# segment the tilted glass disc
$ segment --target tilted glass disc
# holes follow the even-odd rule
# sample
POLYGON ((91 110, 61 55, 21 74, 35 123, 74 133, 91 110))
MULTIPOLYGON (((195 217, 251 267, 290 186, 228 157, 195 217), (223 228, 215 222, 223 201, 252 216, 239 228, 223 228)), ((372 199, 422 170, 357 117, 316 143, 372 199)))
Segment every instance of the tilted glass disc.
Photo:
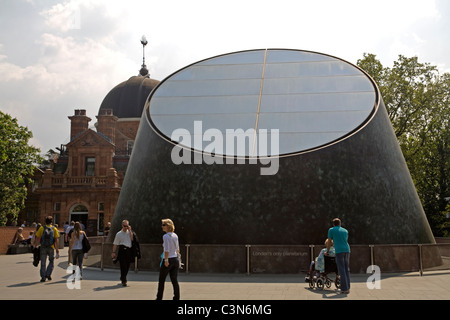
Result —
POLYGON ((148 99, 148 115, 152 128, 165 139, 191 149, 216 155, 255 157, 295 154, 326 146, 350 135, 366 123, 375 109, 377 101, 377 90, 370 78, 359 68, 343 60, 327 55, 307 51, 275 49, 264 49, 231 53, 207 59, 193 64, 176 72, 161 82, 148 99), (238 141, 245 142, 244 148, 238 141), (266 150, 262 147, 267 140, 266 150))

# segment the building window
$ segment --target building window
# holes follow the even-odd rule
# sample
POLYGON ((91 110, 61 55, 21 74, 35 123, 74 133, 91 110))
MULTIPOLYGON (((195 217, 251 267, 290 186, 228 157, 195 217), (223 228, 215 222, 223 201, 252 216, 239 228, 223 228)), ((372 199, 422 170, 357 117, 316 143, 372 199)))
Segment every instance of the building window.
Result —
POLYGON ((127 143, 127 155, 131 156, 129 155, 131 155, 134 143, 134 141, 132 140, 128 140, 127 143))
POLYGON ((95 157, 86 157, 85 170, 85 175, 88 176, 94 176, 95 174, 95 157))
POLYGON ((105 234, 103 234, 104 228, 104 213, 100 212, 98 214, 98 218, 97 222, 98 224, 97 226, 98 230, 98 234, 102 236, 105 234))
POLYGON ((53 216, 53 225, 56 225, 54 224, 59 225, 60 223, 60 214, 58 213, 54 213, 53 216))
POLYGON ((55 202, 54 205, 54 211, 60 211, 61 209, 61 203, 59 202, 55 202))
POLYGON ((27 225, 31 225, 36 222, 40 220, 39 219, 38 211, 36 210, 31 209, 31 210, 27 212, 27 225))
POLYGON ((98 211, 103 212, 104 210, 104 202, 99 202, 98 205, 98 211))

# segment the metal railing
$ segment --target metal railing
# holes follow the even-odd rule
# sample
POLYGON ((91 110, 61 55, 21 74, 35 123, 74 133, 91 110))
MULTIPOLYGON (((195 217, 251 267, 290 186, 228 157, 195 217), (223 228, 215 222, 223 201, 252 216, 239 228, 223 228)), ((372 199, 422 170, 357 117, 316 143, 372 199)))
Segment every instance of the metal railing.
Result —
MULTIPOLYGON (((214 245, 186 244, 180 247, 184 266, 184 272, 189 273, 240 273, 249 275, 254 274, 294 274, 307 272, 311 261, 315 259, 324 245, 214 245)), ((418 272, 422 276, 426 271, 443 270, 450 270, 450 243, 442 243, 438 244, 405 244, 373 245, 351 245, 350 269, 355 273, 367 273, 368 267, 377 265, 382 272, 390 273, 407 272, 418 272)), ((91 237, 91 250, 89 254, 89 259, 85 261, 85 265, 101 268, 119 268, 119 264, 114 264, 111 259, 112 243, 105 242, 105 237, 91 237)), ((135 273, 140 270, 159 271, 160 263, 160 257, 162 250, 161 244, 141 244, 141 260, 135 260, 134 267, 135 273)))

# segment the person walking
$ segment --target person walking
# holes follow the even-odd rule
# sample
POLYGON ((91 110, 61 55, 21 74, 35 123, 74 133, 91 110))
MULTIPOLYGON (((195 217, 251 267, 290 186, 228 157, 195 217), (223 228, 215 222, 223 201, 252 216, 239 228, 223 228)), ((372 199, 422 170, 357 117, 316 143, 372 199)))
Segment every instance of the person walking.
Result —
POLYGON ((162 219, 162 229, 165 233, 163 236, 163 246, 164 250, 163 257, 163 261, 160 268, 158 289, 157 296, 156 300, 162 300, 164 289, 165 281, 168 274, 169 274, 173 287, 174 297, 173 295, 173 300, 180 300, 180 291, 179 284, 177 279, 178 273, 180 266, 180 262, 179 258, 180 252, 179 246, 178 237, 174 232, 175 228, 173 221, 169 219, 162 219))
POLYGON ((340 279, 340 292, 344 294, 350 294, 350 268, 349 264, 350 258, 350 247, 348 243, 348 232, 345 228, 341 227, 341 220, 338 218, 333 219, 333 220, 333 227, 328 230, 328 237, 327 250, 326 255, 330 254, 331 240, 333 240, 335 250, 336 258, 336 262, 340 279))
POLYGON ((127 276, 129 269, 130 262, 134 259, 132 257, 132 252, 133 232, 131 231, 131 227, 128 220, 122 220, 122 228, 115 236, 113 244, 113 248, 111 256, 114 261, 119 261, 121 273, 120 279, 123 286, 127 286, 127 276))
POLYGON ((71 236, 72 236, 75 223, 74 221, 71 221, 70 225, 67 228, 64 235, 65 239, 65 242, 68 243, 69 246, 68 251, 68 264, 71 265, 73 260, 72 259, 72 249, 70 243, 71 245, 71 236))
POLYGON ((74 273, 80 277, 80 278, 76 280, 82 280, 82 273, 84 253, 83 250, 83 241, 84 237, 88 238, 87 237, 85 232, 81 230, 81 226, 80 222, 76 222, 74 226, 72 236, 70 240, 70 245, 72 253, 72 264, 74 269, 74 273), (76 265, 79 269, 79 273, 75 272, 76 265))
POLYGON ((37 231, 43 226, 39 223, 35 226, 36 228, 32 237, 31 242, 32 249, 33 255, 33 266, 37 267, 39 265, 40 259, 40 244, 37 238, 36 237, 37 231))
POLYGON ((40 270, 41 282, 45 282, 47 279, 52 281, 51 275, 54 267, 55 251, 56 248, 56 258, 59 258, 59 248, 58 244, 59 234, 58 229, 52 225, 53 219, 50 215, 45 220, 45 225, 40 227, 36 234, 36 241, 40 246, 40 260, 41 266, 40 270), (46 264, 47 259, 47 255, 49 259, 48 267, 46 264))

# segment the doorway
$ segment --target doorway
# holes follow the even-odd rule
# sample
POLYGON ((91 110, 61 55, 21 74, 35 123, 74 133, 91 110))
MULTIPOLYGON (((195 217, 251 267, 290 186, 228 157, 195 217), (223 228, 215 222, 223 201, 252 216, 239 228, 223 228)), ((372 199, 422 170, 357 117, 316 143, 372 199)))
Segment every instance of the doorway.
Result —
POLYGON ((73 207, 70 213, 70 221, 79 222, 80 222, 83 230, 86 230, 88 219, 88 210, 84 205, 78 204, 73 207))

